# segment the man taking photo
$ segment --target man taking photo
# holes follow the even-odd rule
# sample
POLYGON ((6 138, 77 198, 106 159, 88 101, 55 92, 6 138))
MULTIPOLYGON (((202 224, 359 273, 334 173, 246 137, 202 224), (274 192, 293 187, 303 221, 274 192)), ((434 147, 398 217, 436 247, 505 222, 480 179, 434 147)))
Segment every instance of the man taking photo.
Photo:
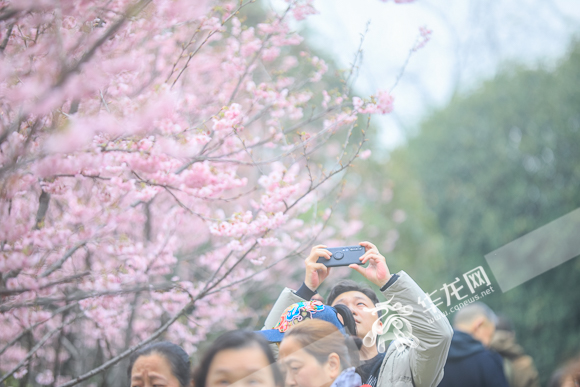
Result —
MULTIPOLYGON (((391 275, 385 259, 371 242, 360 242, 366 251, 360 260, 365 267, 354 264, 348 266, 379 288, 391 307, 398 303, 412 313, 403 315, 411 327, 411 336, 396 338, 384 353, 379 353, 376 345, 363 345, 360 351, 360 357, 363 363, 360 368, 366 376, 364 383, 374 387, 415 386, 437 386, 443 377, 443 371, 453 331, 448 321, 434 305, 426 310, 421 304, 422 300, 429 299, 417 284, 403 271, 391 275)), ((374 291, 353 281, 342 281, 332 288, 327 298, 327 304, 334 306, 338 304, 346 305, 353 314, 356 324, 358 337, 362 339, 384 334, 380 313, 376 313, 375 306, 380 303, 374 291)), ((311 253, 305 261, 305 279, 300 289, 295 292, 288 288, 284 289, 266 320, 264 329, 273 329, 284 310, 294 303, 310 300, 330 273, 331 269, 318 262, 319 256, 329 260, 332 254, 322 244, 312 248, 311 253)))

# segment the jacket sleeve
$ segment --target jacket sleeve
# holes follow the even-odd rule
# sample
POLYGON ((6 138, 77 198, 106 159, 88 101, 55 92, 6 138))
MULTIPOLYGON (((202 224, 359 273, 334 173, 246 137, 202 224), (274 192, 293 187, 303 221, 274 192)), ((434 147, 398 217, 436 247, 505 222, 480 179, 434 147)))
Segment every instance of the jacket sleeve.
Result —
POLYGON ((509 385, 504 372, 503 364, 503 360, 500 355, 492 351, 487 351, 484 358, 485 364, 484 380, 482 385, 492 387, 509 387, 509 385))
POLYGON ((453 334, 453 330, 446 317, 434 306, 427 310, 420 304, 426 297, 425 293, 406 272, 402 271, 398 273, 399 278, 382 292, 391 305, 400 302, 402 306, 412 307, 412 313, 403 316, 410 324, 412 331, 412 335, 418 339, 417 345, 410 345, 408 360, 414 386, 418 387, 437 386, 443 377, 443 371, 453 334))
POLYGON ((276 301, 266 319, 264 326, 262 330, 274 328, 279 321, 282 314, 286 308, 295 303, 305 301, 304 299, 296 295, 292 289, 284 288, 284 289, 276 301))

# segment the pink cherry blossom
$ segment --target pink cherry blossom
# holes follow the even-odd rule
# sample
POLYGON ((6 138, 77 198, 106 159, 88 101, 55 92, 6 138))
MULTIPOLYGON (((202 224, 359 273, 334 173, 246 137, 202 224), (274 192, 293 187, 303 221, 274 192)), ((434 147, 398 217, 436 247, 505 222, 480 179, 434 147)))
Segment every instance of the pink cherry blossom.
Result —
MULTIPOLYGON (((230 329, 253 313, 239 301, 249 283, 276 286, 298 269, 294 258, 321 238, 329 239, 340 232, 325 226, 335 212, 336 185, 359 154, 363 160, 371 154, 349 136, 365 137, 357 123, 362 114, 387 114, 393 110, 393 96, 382 90, 372 96, 353 97, 349 90, 327 90, 328 63, 309 52, 294 23, 316 13, 312 0, 287 0, 287 12, 269 12, 260 20, 238 16, 258 5, 248 2, 221 2, 178 0, 141 1, 5 0, 0 8, 0 42, 3 46, 0 62, 0 317, 0 377, 29 378, 29 384, 73 386, 77 377, 88 383, 94 364, 122 360, 118 354, 150 337, 163 326, 158 336, 176 342, 192 354, 214 329, 230 329)), ((360 228, 360 219, 345 219, 342 237, 354 235, 360 228)), ((108 385, 118 385, 113 370, 105 375, 108 385)), ((391 233, 387 241, 391 249, 397 237, 391 233)), ((431 31, 424 30, 421 36, 427 41, 431 31)))
POLYGON ((360 153, 359 157, 363 160, 368 159, 371 155, 371 150, 367 149, 360 153))

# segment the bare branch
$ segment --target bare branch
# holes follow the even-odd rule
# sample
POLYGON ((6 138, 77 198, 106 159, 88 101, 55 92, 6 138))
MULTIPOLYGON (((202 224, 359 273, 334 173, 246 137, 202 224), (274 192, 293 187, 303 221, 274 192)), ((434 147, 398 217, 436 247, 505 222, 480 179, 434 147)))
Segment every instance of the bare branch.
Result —
MULTIPOLYGON (((284 213, 288 212, 291 209, 301 200, 305 197, 311 192, 316 189, 320 186, 325 182, 335 175, 341 172, 350 166, 353 161, 357 158, 359 153, 362 148, 363 143, 364 145, 364 140, 359 144, 359 145, 354 154, 348 161, 348 162, 343 165, 341 163, 341 167, 333 171, 322 179, 322 180, 312 187, 312 190, 308 191, 299 198, 291 205, 287 209, 284 213)), ((363 137, 364 138, 364 131, 362 131, 363 137)), ((368 128, 369 123, 367 123, 368 128)))
POLYGON ((345 85, 344 94, 348 94, 350 90, 350 87, 354 81, 354 77, 352 82, 349 86, 349 82, 353 76, 355 68, 357 68, 357 63, 362 55, 362 48, 365 38, 368 33, 369 28, 370 24, 370 19, 366 24, 364 33, 361 34, 361 39, 354 58, 349 71, 349 74, 345 81, 345 85))

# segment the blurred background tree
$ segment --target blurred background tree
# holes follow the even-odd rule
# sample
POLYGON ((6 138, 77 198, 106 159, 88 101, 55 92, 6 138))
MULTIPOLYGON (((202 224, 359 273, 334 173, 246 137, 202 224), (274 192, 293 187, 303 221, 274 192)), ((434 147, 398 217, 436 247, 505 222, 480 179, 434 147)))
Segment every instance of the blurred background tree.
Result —
MULTIPOLYGON (((426 291, 432 290, 475 267, 482 264, 491 277, 484 255, 580 207, 578 188, 580 180, 580 89, 580 44, 577 40, 571 46, 568 54, 553 68, 528 69, 518 65, 506 65, 495 77, 467 95, 456 95, 447 106, 430 114, 420 126, 416 135, 392 153, 388 163, 371 171, 360 169, 362 180, 371 182, 381 174, 391 179, 394 193, 391 207, 404 209, 407 218, 398 228, 399 237, 395 251, 387 257, 394 269, 403 268, 419 280, 426 291)), ((543 385, 559 364, 580 351, 580 260, 575 258, 505 293, 497 292, 483 300, 496 311, 513 319, 518 340, 536 362, 543 385)), ((365 209, 375 223, 366 227, 380 227, 380 218, 386 214, 370 202, 365 209)))

